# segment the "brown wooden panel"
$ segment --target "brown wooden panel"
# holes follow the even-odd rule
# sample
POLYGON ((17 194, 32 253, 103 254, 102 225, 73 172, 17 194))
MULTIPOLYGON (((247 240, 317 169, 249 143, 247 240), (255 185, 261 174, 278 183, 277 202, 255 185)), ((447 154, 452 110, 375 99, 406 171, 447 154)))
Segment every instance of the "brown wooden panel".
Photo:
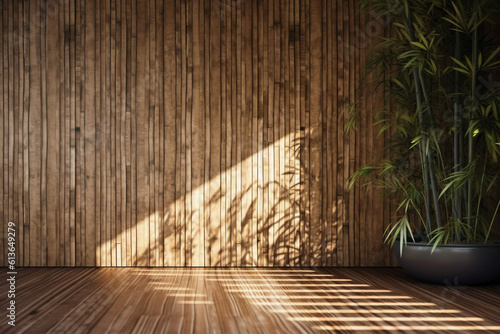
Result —
POLYGON ((176 225, 175 198, 176 166, 176 122, 174 121, 176 117, 176 65, 175 61, 176 57, 176 19, 175 4, 173 1, 165 2, 164 15, 164 75, 164 87, 163 91, 164 103, 164 108, 163 112, 165 117, 164 126, 165 135, 164 140, 165 155, 164 170, 164 214, 163 218, 164 230, 164 264, 167 266, 172 266, 176 264, 176 225))
POLYGON ((322 167, 321 163, 322 153, 322 110, 323 106, 322 99, 322 58, 321 54, 322 42, 322 31, 321 27, 322 5, 321 1, 311 1, 310 9, 311 25, 310 64, 310 74, 311 100, 309 116, 310 122, 310 194, 310 201, 311 219, 310 223, 311 253, 311 266, 321 266, 322 227, 323 219, 321 210, 323 198, 322 195, 322 167))
MULTIPOLYGON (((9 143, 9 151, 12 142, 12 160, 9 158, 11 160, 13 177, 9 181, 13 182, 13 187, 9 194, 9 198, 12 202, 12 206, 9 205, 10 209, 12 210, 10 214, 12 220, 18 220, 19 210, 19 201, 13 199, 19 199, 17 186, 19 178, 18 159, 18 140, 14 140, 9 143)), ((15 103, 19 98, 19 89, 14 86, 13 94, 12 115, 13 119, 11 121, 13 125, 11 136, 14 138, 18 137, 19 111, 19 103, 15 103)), ((19 81, 19 63, 20 57, 13 57, 10 66, 13 71, 14 82, 19 81)), ((13 12, 12 19, 15 34, 19 34, 15 27, 19 27, 18 22, 19 18, 17 8, 17 4, 13 3, 12 14, 13 12)), ((13 53, 19 53, 19 45, 16 39, 12 37, 12 44, 13 53)))
POLYGON ((95 155, 96 149, 95 145, 96 131, 95 127, 96 101, 95 88, 96 76, 96 52, 95 1, 86 1, 84 10, 86 27, 84 35, 85 39, 84 50, 84 64, 85 78, 83 83, 84 95, 84 108, 85 122, 82 128, 84 140, 83 151, 83 157, 85 166, 84 171, 83 190, 85 197, 84 201, 85 205, 85 215, 83 221, 86 230, 85 239, 85 257, 84 265, 93 267, 96 263, 96 246, 95 242, 96 224, 96 197, 98 194, 96 191, 96 162, 95 155))
POLYGON ((137 161, 137 221, 132 223, 137 224, 137 264, 142 266, 149 265, 150 257, 150 212, 149 187, 151 184, 149 169, 149 154, 150 154, 148 145, 149 135, 149 125, 148 121, 150 112, 149 103, 148 85, 149 77, 149 42, 147 25, 149 10, 149 1, 143 3, 137 8, 141 8, 137 13, 137 83, 136 90, 137 98, 136 105, 132 106, 137 122, 137 129, 136 133, 137 143, 137 153, 136 157, 137 161))
MULTIPOLYGON (((9 1, 1 4, 0 83, 1 127, 0 178, 0 215, 4 221, 14 220, 18 228, 18 263, 28 266, 347 266, 395 265, 388 249, 381 244, 381 233, 391 218, 390 203, 382 203, 376 192, 356 186, 348 190, 348 179, 354 170, 382 153, 381 142, 374 142, 377 129, 370 126, 374 111, 380 104, 382 91, 373 95, 367 87, 370 78, 364 75, 365 62, 378 37, 370 33, 366 42, 361 33, 371 24, 381 24, 380 32, 390 29, 386 23, 358 13, 358 1, 298 0, 146 0, 9 1), (361 111, 356 132, 345 136, 346 106, 360 100, 361 111)), ((1 246, 3 251, 7 235, 3 224, 1 246)), ((5 265, 4 252, 0 262, 5 265)))
MULTIPOLYGON (((236 151, 236 162, 242 162, 242 151, 244 140, 242 131, 243 127, 242 119, 243 97, 243 88, 242 37, 242 6, 240 3, 236 9, 236 64, 237 77, 236 78, 236 137, 237 144, 236 151)), ((243 248, 242 230, 243 226, 242 221, 243 217, 242 208, 243 179, 242 174, 242 166, 241 163, 236 165, 236 192, 233 201, 233 210, 235 211, 236 221, 236 225, 235 229, 236 233, 236 265, 241 267, 242 263, 244 247, 243 248)))
POLYGON ((155 131, 158 125, 158 120, 156 120, 156 91, 155 83, 157 79, 157 73, 155 69, 156 31, 156 7, 155 0, 151 0, 149 3, 145 2, 144 4, 148 13, 146 21, 148 25, 146 29, 148 34, 147 38, 149 45, 146 52, 149 61, 147 66, 148 70, 145 92, 149 100, 145 106, 148 108, 147 116, 148 128, 147 136, 148 146, 147 162, 148 166, 148 189, 149 215, 150 219, 148 240, 149 242, 149 265, 153 266, 157 266, 157 259, 156 254, 158 249, 157 244, 157 210, 155 206, 155 199, 158 195, 156 191, 157 187, 156 178, 156 166, 155 161, 157 149, 155 131))
MULTIPOLYGON (((9 220, 6 216, 6 212, 4 202, 4 180, 8 180, 8 172, 4 166, 4 152, 5 144, 8 140, 8 133, 6 132, 4 127, 6 118, 8 114, 6 112, 2 112, 0 119, 0 128, 2 132, 0 136, 0 217, 3 221, 0 227, 0 232, 3 237, 7 228, 5 222, 9 220)), ((3 9, 6 4, 2 2, 0 5, 0 17, 2 17, 2 22, 0 25, 0 32, 1 36, 0 43, 0 50, 1 54, 0 61, 0 106, 3 111, 9 108, 5 104, 5 99, 9 96, 4 91, 6 78, 5 77, 4 65, 6 54, 5 47, 8 43, 6 40, 6 31, 9 31, 5 27, 6 22, 4 18, 8 11, 3 9)), ((6 248, 4 245, 0 249, 0 265, 4 266, 7 265, 6 248)), ((5 236, 1 239, 4 240, 5 236)))
POLYGON ((54 50, 58 50, 61 42, 58 32, 59 28, 58 25, 59 15, 55 8, 50 8, 51 17, 47 22, 47 36, 54 36, 51 38, 47 38, 47 49, 54 51, 47 53, 47 75, 46 79, 47 85, 47 121, 48 127, 47 131, 48 143, 47 178, 47 235, 52 237, 48 239, 47 260, 47 266, 53 266, 57 265, 58 244, 57 241, 58 230, 57 226, 58 198, 59 170, 60 152, 58 148, 59 142, 59 115, 58 111, 60 107, 59 100, 58 78, 60 74, 58 70, 58 53, 54 50))
POLYGON ((181 86, 182 88, 181 79, 182 75, 181 71, 182 65, 181 59, 182 55, 181 44, 181 18, 180 20, 181 10, 180 1, 175 1, 175 74, 175 141, 176 145, 175 152, 175 199, 174 203, 175 207, 175 246, 171 252, 175 252, 175 265, 180 266, 184 265, 184 258, 181 254, 181 247, 183 226, 181 222, 183 217, 182 195, 181 176, 183 172, 181 165, 181 138, 182 134, 181 113, 181 86))
POLYGON ((191 184, 192 228, 192 252, 193 256, 192 263, 193 266, 205 266, 204 205, 205 201, 203 188, 205 168, 205 155, 204 151, 205 147, 205 114, 204 87, 205 83, 204 78, 203 64, 204 50, 204 2, 193 1, 192 6, 192 16, 191 23, 193 47, 192 48, 192 62, 191 66, 192 76, 192 117, 191 121, 192 133, 191 139, 192 141, 192 180, 191 184))
POLYGON ((117 121, 117 144, 119 148, 120 155, 116 155, 117 170, 119 170, 117 185, 120 191, 117 200, 117 232, 121 250, 117 255, 120 259, 117 264, 123 266, 127 266, 127 253, 129 246, 127 239, 127 208, 126 204, 127 200, 126 193, 127 188, 126 141, 127 122, 126 103, 127 63, 126 59, 127 51, 127 35, 128 23, 126 19, 126 2, 117 2, 117 14, 120 22, 117 31, 117 46, 120 52, 116 55, 117 61, 117 70, 119 78, 117 85, 117 110, 119 114, 117 121))
POLYGON ((216 12, 219 18, 220 26, 220 77, 219 81, 214 81, 214 85, 220 86, 220 167, 221 173, 219 190, 220 188, 220 194, 219 198, 220 202, 220 248, 220 266, 226 266, 227 254, 226 226, 227 222, 226 217, 226 200, 227 196, 226 183, 226 173, 221 172, 226 170, 226 155, 227 143, 226 134, 227 130, 226 125, 226 107, 227 96, 226 85, 227 79, 226 75, 227 61, 226 47, 227 39, 226 33, 227 29, 226 11, 227 1, 221 1, 220 11, 216 6, 216 12))
MULTIPOLYGON (((36 266, 41 265, 40 248, 42 242, 40 233, 41 221, 40 192, 41 172, 41 127, 42 119, 40 75, 41 68, 40 57, 40 38, 41 30, 36 28, 40 23, 40 16, 36 15, 39 10, 40 1, 31 1, 29 10, 30 30, 29 46, 30 50, 29 63, 30 61, 29 80, 30 80, 29 93, 30 98, 28 107, 29 113, 29 187, 29 199, 24 199, 30 203, 29 220, 29 264, 36 266)), ((13 91, 14 85, 9 85, 9 134, 12 135, 12 130, 11 125, 13 117, 13 91)), ((10 148, 13 143, 12 138, 9 142, 9 190, 8 195, 11 199, 11 185, 13 180, 10 167, 12 163, 10 148)), ((9 81, 13 83, 13 67, 9 72, 9 81)), ((9 67, 12 61, 12 54, 9 54, 9 67)), ((11 216, 10 203, 9 205, 9 218, 11 216)))
POLYGON ((110 171, 109 175, 110 195, 109 211, 110 219, 110 241, 111 254, 110 266, 117 266, 118 262, 118 252, 119 238, 116 218, 117 210, 117 196, 119 191, 117 183, 117 175, 120 172, 117 169, 115 156, 119 156, 120 154, 116 144, 117 117, 119 112, 117 109, 117 96, 116 91, 117 87, 117 73, 116 69, 117 63, 116 55, 117 51, 116 36, 116 2, 112 0, 107 2, 109 3, 109 14, 110 19, 109 36, 109 60, 107 60, 109 67, 109 75, 106 76, 110 78, 109 89, 110 92, 109 97, 109 147, 108 165, 110 171))
POLYGON ((185 148, 185 168, 186 174, 184 188, 185 186, 185 207, 186 217, 185 222, 186 226, 185 230, 186 234, 185 240, 186 266, 192 266, 194 257, 193 238, 193 176, 193 162, 192 155, 194 143, 193 140, 193 53, 193 22, 192 1, 186 1, 186 5, 180 9, 184 11, 185 21, 184 26, 185 34, 185 39, 183 39, 183 53, 185 60, 183 68, 185 80, 185 94, 183 100, 185 104, 183 116, 183 123, 185 127, 185 141, 183 145, 185 148))
POLYGON ((210 117, 210 151, 209 180, 210 191, 208 205, 210 207, 209 224, 210 260, 209 265, 214 266, 221 266, 221 252, 222 248, 221 241, 221 200, 221 141, 221 87, 220 83, 221 77, 221 42, 220 40, 221 22, 220 18, 221 8, 216 2, 212 2, 210 6, 210 73, 209 83, 210 95, 210 107, 209 111, 210 117))

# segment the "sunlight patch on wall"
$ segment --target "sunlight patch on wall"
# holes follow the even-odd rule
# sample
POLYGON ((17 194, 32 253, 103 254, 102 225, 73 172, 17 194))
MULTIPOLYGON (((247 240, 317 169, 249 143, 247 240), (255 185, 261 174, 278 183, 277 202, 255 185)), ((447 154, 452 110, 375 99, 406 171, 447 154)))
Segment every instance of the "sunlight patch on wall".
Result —
MULTIPOLYGON (((301 218, 301 206, 305 206, 300 191, 301 184, 308 172, 301 164, 299 132, 287 135, 190 191, 186 188, 186 195, 180 198, 163 208, 163 218, 158 211, 139 221, 132 228, 137 232, 123 231, 113 238, 103 242, 97 247, 97 255, 121 247, 120 243, 125 241, 132 245, 131 259, 127 259, 129 263, 138 264, 172 266, 274 266, 298 265, 307 261, 310 254, 321 247, 321 236, 312 234, 310 229, 301 218), (137 240, 132 239, 132 235, 137 235, 137 240)), ((121 251, 117 251, 116 263, 120 266, 127 262, 120 258, 121 251)), ((323 237, 331 239, 331 235, 323 237)))

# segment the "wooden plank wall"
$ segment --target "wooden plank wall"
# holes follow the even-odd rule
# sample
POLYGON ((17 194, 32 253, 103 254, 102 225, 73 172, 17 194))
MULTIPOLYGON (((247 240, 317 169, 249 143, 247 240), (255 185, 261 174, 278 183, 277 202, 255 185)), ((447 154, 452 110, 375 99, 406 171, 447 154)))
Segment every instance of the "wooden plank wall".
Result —
POLYGON ((374 141, 377 130, 370 125, 374 110, 380 103, 381 93, 373 94, 363 68, 371 46, 388 27, 388 19, 377 18, 376 14, 360 16, 357 1, 295 0, 10 0, 0 2, 0 130, 0 200, 1 234, 0 265, 6 265, 7 221, 16 222, 17 265, 25 266, 368 266, 393 265, 388 249, 382 245, 382 231, 391 219, 391 206, 384 204, 373 190, 356 187, 349 191, 347 185, 352 172, 381 153, 380 141, 374 141), (346 135, 343 130, 347 122, 346 106, 357 101, 362 111, 357 120, 357 131, 346 135))

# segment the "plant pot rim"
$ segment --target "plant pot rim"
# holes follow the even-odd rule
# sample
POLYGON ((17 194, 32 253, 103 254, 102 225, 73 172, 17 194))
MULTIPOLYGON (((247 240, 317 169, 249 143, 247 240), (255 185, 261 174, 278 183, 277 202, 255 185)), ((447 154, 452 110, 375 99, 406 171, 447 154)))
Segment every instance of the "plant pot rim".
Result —
MULTIPOLYGON (((471 247, 476 248, 481 247, 479 248, 486 247, 484 248, 493 247, 500 247, 500 241, 496 241, 492 243, 485 243, 455 244, 457 243, 451 244, 440 244, 435 248, 444 247, 463 248, 467 248, 471 247)), ((434 247, 434 245, 425 242, 419 241, 420 242, 406 241, 406 246, 425 247, 434 247)), ((403 243, 404 247, 405 245, 404 243, 403 243)))

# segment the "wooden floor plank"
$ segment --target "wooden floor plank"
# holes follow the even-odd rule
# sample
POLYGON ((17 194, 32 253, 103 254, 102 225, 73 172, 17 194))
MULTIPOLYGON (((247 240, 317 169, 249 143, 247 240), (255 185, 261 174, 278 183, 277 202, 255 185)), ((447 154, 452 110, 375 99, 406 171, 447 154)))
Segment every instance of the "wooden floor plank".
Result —
MULTIPOLYGON (((474 287, 458 287, 429 285, 412 280, 400 268, 342 268, 322 269, 236 268, 227 269, 177 268, 20 268, 16 277, 16 327, 11 327, 5 322, 0 323, 0 333, 42 333, 60 332, 83 333, 145 333, 321 333, 325 332, 344 333, 394 333, 409 332, 434 334, 457 333, 497 333, 500 329, 500 283, 474 287)), ((5 279, 0 286, 3 292, 8 289, 5 279)))

